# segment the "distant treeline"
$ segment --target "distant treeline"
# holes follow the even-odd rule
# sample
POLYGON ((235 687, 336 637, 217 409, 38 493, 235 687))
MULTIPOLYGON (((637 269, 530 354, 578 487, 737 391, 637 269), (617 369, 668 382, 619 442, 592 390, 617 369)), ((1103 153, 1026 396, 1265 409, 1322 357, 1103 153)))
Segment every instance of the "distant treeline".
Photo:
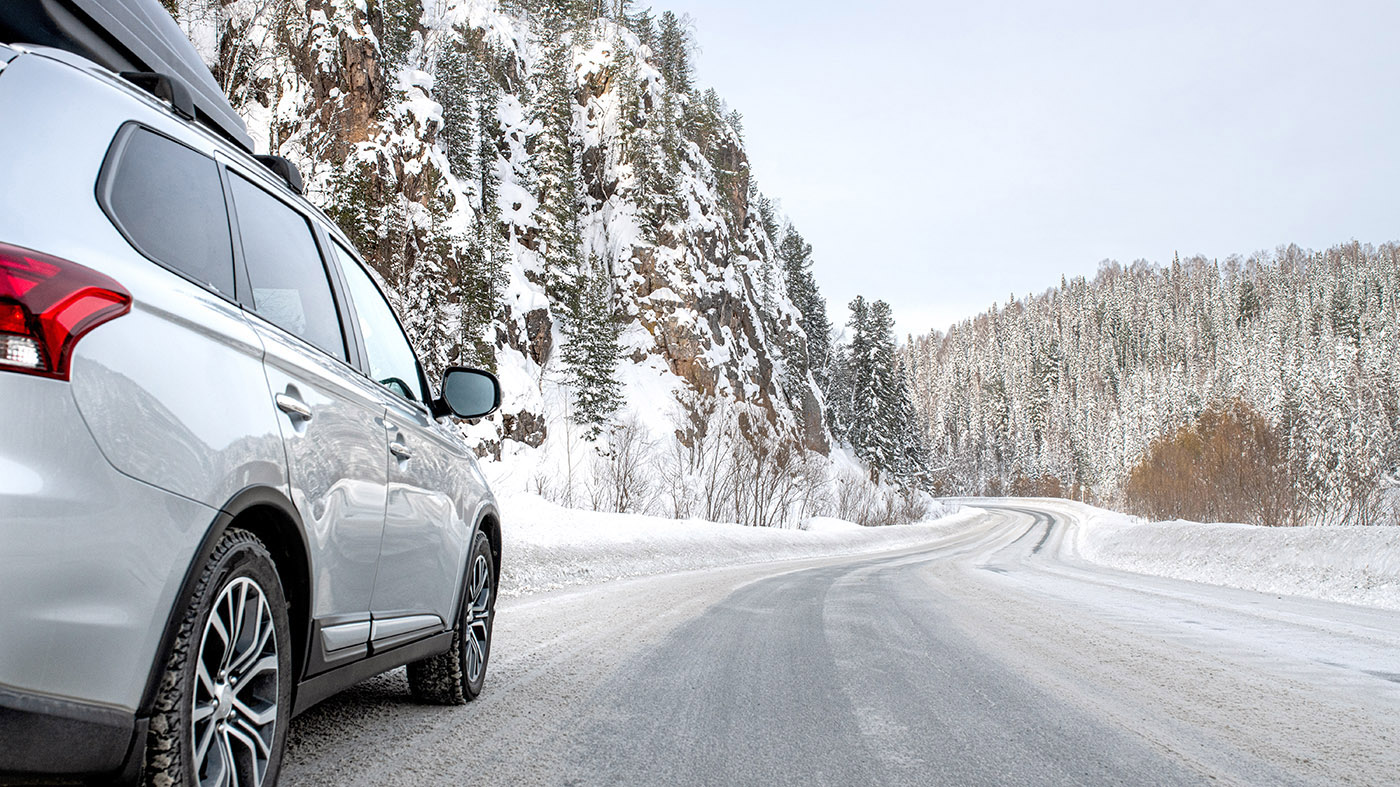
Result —
POLYGON ((1118 505, 1149 516, 1280 524, 1400 524, 1400 491, 1395 484, 1400 456, 1400 245, 1373 247, 1353 242, 1318 253, 1292 246, 1248 258, 1174 260, 1169 266, 1105 263, 1093 279, 1074 278, 1041 295, 1012 301, 941 333, 911 339, 902 351, 929 443, 938 487, 945 493, 1060 495, 1118 505))

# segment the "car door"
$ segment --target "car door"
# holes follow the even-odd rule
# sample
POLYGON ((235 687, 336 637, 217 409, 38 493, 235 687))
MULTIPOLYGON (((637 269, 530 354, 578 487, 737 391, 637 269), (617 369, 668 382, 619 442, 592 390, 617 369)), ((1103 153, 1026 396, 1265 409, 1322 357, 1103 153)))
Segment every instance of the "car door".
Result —
POLYGON ((278 409, 293 501, 302 517, 311 558, 313 638, 311 672, 365 655, 370 632, 370 606, 383 528, 387 489, 387 469, 384 410, 379 391, 350 366, 350 347, 342 329, 340 306, 311 224, 303 214, 249 178, 228 169, 228 188, 235 208, 243 265, 249 284, 251 320, 266 349, 264 366, 269 391, 278 409))
POLYGON ((463 445, 449 437, 428 410, 429 393, 421 367, 388 302, 362 266, 346 250, 332 243, 340 263, 364 345, 369 376, 382 387, 386 435, 390 455, 385 526, 372 602, 375 631, 372 638, 381 647, 451 623, 473 522, 459 506, 461 478, 471 474, 470 456, 463 445))

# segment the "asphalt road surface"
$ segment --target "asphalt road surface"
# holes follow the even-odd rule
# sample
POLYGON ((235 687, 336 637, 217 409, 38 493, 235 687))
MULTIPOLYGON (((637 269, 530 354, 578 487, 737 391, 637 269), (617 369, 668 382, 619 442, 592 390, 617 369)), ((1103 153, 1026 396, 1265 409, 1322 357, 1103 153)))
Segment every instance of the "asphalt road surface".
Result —
POLYGON ((1066 523, 1030 502, 994 509, 961 531, 919 549, 877 555, 746 566, 618 582, 501 602, 486 693, 461 709, 413 705, 401 670, 380 676, 315 708, 293 723, 283 785, 957 785, 1400 784, 1400 613, 1240 591, 1109 570, 1077 561, 1065 546, 1066 523))

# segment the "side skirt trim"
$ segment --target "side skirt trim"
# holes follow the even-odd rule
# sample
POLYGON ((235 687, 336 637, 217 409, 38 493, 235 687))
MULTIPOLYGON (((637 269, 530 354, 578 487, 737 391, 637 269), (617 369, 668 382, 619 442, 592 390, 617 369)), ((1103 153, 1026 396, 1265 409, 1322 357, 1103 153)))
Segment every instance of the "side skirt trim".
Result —
POLYGON ((451 648, 454 631, 445 631, 430 637, 386 651, 376 653, 370 657, 316 676, 301 682, 297 688, 293 715, 299 715, 316 704, 353 685, 382 672, 444 652, 451 648))

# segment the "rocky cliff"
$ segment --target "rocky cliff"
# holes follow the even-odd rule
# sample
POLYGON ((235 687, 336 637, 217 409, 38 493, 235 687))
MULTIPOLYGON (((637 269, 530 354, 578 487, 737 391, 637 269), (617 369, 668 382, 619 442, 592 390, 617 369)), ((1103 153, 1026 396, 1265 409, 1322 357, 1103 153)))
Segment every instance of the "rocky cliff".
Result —
POLYGON ((820 394, 799 358, 807 352, 800 313, 789 298, 777 253, 777 224, 751 180, 738 115, 688 83, 687 43, 648 15, 569 3, 501 3, 490 0, 180 0, 177 15, 240 110, 262 149, 294 160, 307 178, 308 194, 348 232, 386 283, 430 366, 470 361, 495 367, 507 392, 501 416, 471 432, 497 456, 512 443, 538 446, 568 423, 570 377, 562 365, 569 307, 556 288, 545 193, 554 181, 541 163, 549 125, 542 119, 552 60, 559 51, 569 101, 568 140, 579 278, 602 277, 621 356, 615 368, 625 402, 611 420, 634 416, 662 435, 678 398, 719 397, 812 450, 828 450, 820 394))

